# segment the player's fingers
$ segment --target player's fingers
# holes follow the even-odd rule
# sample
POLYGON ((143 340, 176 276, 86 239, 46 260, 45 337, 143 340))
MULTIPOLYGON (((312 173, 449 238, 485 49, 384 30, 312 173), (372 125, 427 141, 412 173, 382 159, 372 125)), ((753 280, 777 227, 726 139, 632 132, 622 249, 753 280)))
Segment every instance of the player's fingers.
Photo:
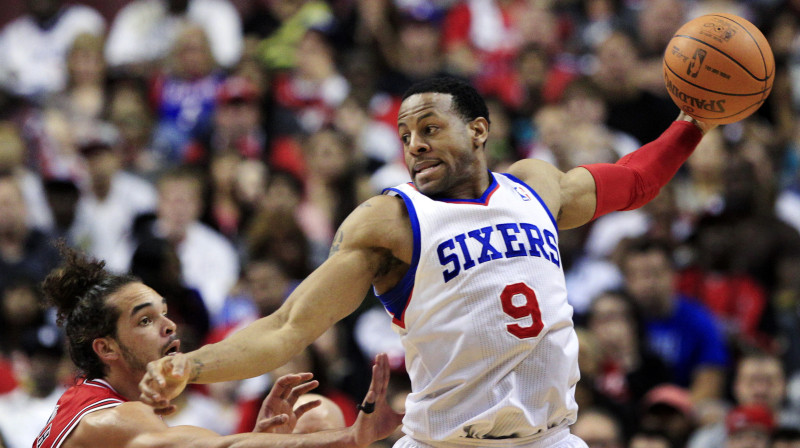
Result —
POLYGON ((360 410, 368 414, 372 413, 374 410, 377 398, 377 394, 372 390, 367 392, 363 401, 359 407, 360 410))
POLYGON ((295 417, 298 419, 304 414, 308 411, 321 405, 321 400, 314 400, 303 404, 294 409, 295 417))
POLYGON ((300 384, 313 379, 313 373, 304 372, 296 374, 287 375, 287 380, 282 385, 281 398, 292 400, 296 400, 298 396, 306 392, 297 393, 295 392, 298 387, 303 388, 307 391, 313 389, 318 386, 319 383, 315 381, 307 384, 313 384, 313 386, 309 386, 305 384, 300 384))
POLYGON ((303 382, 311 380, 314 376, 313 373, 307 372, 302 372, 294 374, 299 377, 300 381, 303 382))
POLYGON ((151 379, 145 378, 139 383, 140 393, 140 400, 145 403, 149 405, 154 406, 156 402, 161 400, 160 396, 154 389, 150 387, 151 379))
POLYGON ((299 375, 293 374, 288 374, 290 375, 285 375, 279 378, 273 386, 273 390, 275 390, 276 395, 282 399, 288 398, 292 390, 296 385, 300 383, 299 375))
POLYGON ((264 415, 269 409, 270 402, 269 397, 269 395, 266 399, 262 400, 259 411, 259 416, 264 415))
POLYGON ((307 383, 302 384, 293 388, 289 397, 288 398, 289 402, 293 405, 297 400, 300 396, 318 387, 320 383, 315 380, 307 383))
POLYGON ((258 432, 265 431, 272 427, 281 425, 287 422, 289 418, 287 414, 281 414, 268 418, 259 420, 256 425, 256 431, 258 432))
POLYGON ((389 377, 388 355, 384 353, 379 353, 376 357, 374 366, 373 367, 373 383, 371 387, 378 396, 384 396, 388 385, 389 377))
POLYGON ((161 364, 160 360, 152 361, 153 362, 148 363, 146 367, 147 371, 143 381, 152 381, 156 382, 159 386, 164 387, 166 384, 166 380, 161 372, 163 367, 163 371, 167 371, 167 367, 161 364))
POLYGON ((182 379, 186 371, 187 357, 180 355, 175 355, 167 358, 165 362, 165 370, 169 371, 167 366, 172 366, 171 375, 175 378, 182 379))

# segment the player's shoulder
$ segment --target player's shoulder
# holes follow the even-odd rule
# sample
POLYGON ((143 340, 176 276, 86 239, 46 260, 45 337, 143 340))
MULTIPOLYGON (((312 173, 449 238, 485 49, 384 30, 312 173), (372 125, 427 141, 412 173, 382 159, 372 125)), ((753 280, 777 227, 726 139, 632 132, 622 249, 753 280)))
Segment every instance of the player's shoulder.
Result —
POLYGON ((377 247, 389 249, 393 249, 406 243, 408 235, 412 234, 407 210, 401 198, 388 195, 377 195, 368 199, 355 208, 340 227, 335 240, 341 236, 345 238, 352 244, 364 247, 377 247))
POLYGON ((407 220, 407 211, 401 198, 390 195, 376 195, 364 201, 352 212, 351 216, 355 216, 362 220, 379 220, 383 221, 402 220, 407 220))
POLYGON ((518 161, 509 166, 507 172, 528 183, 539 181, 548 181, 557 182, 563 173, 555 166, 545 161, 538 159, 527 158, 518 161))
POLYGON ((167 425, 154 412, 152 407, 137 401, 129 401, 116 406, 92 412, 84 416, 69 438, 73 443, 69 446, 90 446, 101 439, 109 446, 124 446, 124 441, 130 440, 140 434, 164 429, 167 425))
POLYGON ((537 159, 523 159, 514 163, 508 168, 507 173, 513 175, 536 191, 539 195, 551 208, 557 204, 561 189, 561 180, 564 173, 550 163, 537 159))
POLYGON ((106 427, 109 425, 118 425, 122 422, 127 421, 143 422, 154 421, 161 421, 160 417, 154 413, 153 408, 139 401, 127 401, 116 406, 89 413, 84 419, 90 426, 101 427, 106 427))

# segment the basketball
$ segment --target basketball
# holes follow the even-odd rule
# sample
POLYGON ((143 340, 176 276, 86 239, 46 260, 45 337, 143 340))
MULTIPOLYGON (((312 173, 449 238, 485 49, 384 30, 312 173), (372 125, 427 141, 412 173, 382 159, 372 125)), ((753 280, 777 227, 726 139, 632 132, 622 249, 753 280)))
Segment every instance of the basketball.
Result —
POLYGON ((757 110, 769 95, 774 81, 775 65, 771 49, 764 35, 751 23, 745 19, 731 14, 709 14, 694 19, 686 23, 675 32, 666 49, 663 60, 663 68, 666 87, 670 96, 680 109, 696 119, 712 124, 728 124, 745 118, 757 110))

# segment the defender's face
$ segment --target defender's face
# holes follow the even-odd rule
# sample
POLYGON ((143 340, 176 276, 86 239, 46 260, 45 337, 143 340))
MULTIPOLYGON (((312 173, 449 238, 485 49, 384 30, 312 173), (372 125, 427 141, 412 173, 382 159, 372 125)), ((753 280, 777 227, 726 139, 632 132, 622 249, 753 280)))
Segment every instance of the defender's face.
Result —
POLYGON ((403 145, 405 161, 411 177, 418 190, 428 196, 437 197, 457 198, 475 174, 475 169, 477 153, 473 139, 474 132, 470 125, 453 111, 452 95, 437 93, 423 93, 410 96, 404 100, 398 114, 398 132, 403 145))
POLYGON ((149 287, 141 283, 132 283, 123 287, 110 298, 121 311, 117 323, 117 341, 122 355, 131 370, 144 372, 147 363, 179 350, 180 342, 175 332, 176 324, 166 317, 167 309, 165 299, 149 287))

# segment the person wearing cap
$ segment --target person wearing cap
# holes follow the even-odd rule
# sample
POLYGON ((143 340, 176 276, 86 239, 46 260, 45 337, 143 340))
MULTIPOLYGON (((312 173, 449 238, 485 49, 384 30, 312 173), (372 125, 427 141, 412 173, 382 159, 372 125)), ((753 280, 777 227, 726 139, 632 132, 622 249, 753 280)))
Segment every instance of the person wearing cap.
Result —
POLYGON ((772 432, 775 427, 775 422, 773 414, 771 410, 765 406, 761 405, 743 405, 733 409, 726 415, 725 424, 727 431, 727 440, 724 446, 726 448, 769 448, 770 437, 772 432))
POLYGON ((250 80, 241 76, 231 76, 223 81, 219 86, 216 93, 216 106, 213 112, 212 125, 195 137, 186 150, 187 156, 194 161, 205 162, 213 160, 215 156, 228 153, 234 153, 245 159, 259 159, 263 154, 266 142, 266 134, 262 126, 261 100, 262 94, 260 89, 250 80))
POLYGON ((687 440, 695 427, 695 408, 689 390, 672 384, 665 383, 650 390, 643 398, 639 424, 640 429, 648 431, 663 431, 668 437, 672 445, 681 447, 685 446, 687 440))

